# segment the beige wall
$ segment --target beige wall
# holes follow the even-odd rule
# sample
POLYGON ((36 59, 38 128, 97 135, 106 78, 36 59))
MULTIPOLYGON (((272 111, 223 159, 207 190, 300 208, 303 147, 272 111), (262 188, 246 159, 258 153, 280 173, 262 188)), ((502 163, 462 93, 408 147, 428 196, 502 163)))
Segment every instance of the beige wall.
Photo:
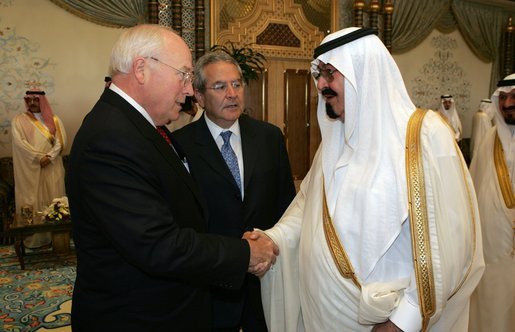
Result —
MULTIPOLYGON (((41 73, 41 80, 48 83, 49 100, 55 112, 64 122, 70 143, 65 152, 68 154, 72 140, 84 117, 97 100, 103 89, 103 79, 107 72, 109 54, 113 43, 122 30, 98 25, 79 18, 58 7, 48 0, 6 0, 0 12, 0 54, 0 74, 3 80, 0 96, 0 156, 11 155, 11 145, 9 121, 15 114, 24 111, 23 96, 25 90, 24 81, 35 76, 26 67, 36 59, 42 59, 46 65, 35 71, 41 73), (7 48, 6 42, 21 45, 28 42, 31 47, 18 53, 7 48), (4 61, 9 56, 15 54, 11 61, 4 61)), ((424 107, 435 108, 443 89, 452 89, 459 92, 457 103, 464 129, 464 137, 470 137, 471 118, 482 98, 489 97, 488 86, 491 64, 482 62, 474 56, 466 45, 458 31, 445 35, 434 31, 422 44, 408 53, 394 56, 400 68, 409 92, 416 104, 424 107), (443 67, 452 68, 452 73, 460 73, 459 77, 447 83, 440 79, 450 72, 443 67)), ((271 122, 279 122, 271 113, 271 122)))
POLYGON ((440 104, 440 95, 449 93, 453 96, 462 123, 464 139, 470 137, 472 117, 479 105, 481 99, 490 97, 489 88, 491 64, 483 62, 475 56, 466 44, 458 30, 448 34, 442 34, 435 29, 423 42, 414 49, 404 54, 394 56, 403 76, 408 91, 412 99, 417 106, 426 108, 437 109, 440 104))
MULTIPOLYGON (((12 74, 3 76, 3 81, 0 108, 0 122, 5 123, 18 113, 24 111, 23 96, 26 88, 22 82, 35 76, 26 68, 33 60, 39 58, 50 63, 40 70, 45 75, 39 79, 48 83, 48 98, 55 114, 59 116, 64 123, 69 140, 65 153, 69 152, 72 140, 81 123, 83 118, 92 107, 102 92, 104 76, 107 75, 108 61, 112 45, 122 30, 98 25, 79 18, 71 14, 47 0, 13 0, 5 2, 0 12, 0 28, 4 33, 0 37, 23 48, 24 44, 29 43, 31 47, 29 51, 20 51, 16 56, 16 61, 0 61, 0 72, 8 72, 12 74), (8 77, 10 89, 6 91, 6 76, 8 77)), ((11 155, 10 130, 4 128, 0 137, 0 156, 11 155)), ((0 49, 0 53, 5 59, 7 54, 13 53, 4 44, 0 49)))

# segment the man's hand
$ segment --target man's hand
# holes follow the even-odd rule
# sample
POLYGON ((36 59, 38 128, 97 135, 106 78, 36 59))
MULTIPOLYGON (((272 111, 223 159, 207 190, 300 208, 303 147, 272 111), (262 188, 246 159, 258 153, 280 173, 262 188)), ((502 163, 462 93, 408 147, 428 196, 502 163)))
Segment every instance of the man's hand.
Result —
POLYGON ((263 233, 258 231, 251 232, 246 232, 242 237, 249 242, 251 253, 248 272, 252 273, 259 277, 263 276, 270 268, 274 264, 279 253, 279 249, 271 239, 263 233))
POLYGON ((41 168, 43 168, 50 164, 51 162, 50 157, 47 155, 43 156, 40 160, 40 164, 41 168))
POLYGON ((389 320, 385 322, 380 324, 376 324, 371 331, 374 332, 404 332, 399 328, 394 324, 394 323, 389 320))

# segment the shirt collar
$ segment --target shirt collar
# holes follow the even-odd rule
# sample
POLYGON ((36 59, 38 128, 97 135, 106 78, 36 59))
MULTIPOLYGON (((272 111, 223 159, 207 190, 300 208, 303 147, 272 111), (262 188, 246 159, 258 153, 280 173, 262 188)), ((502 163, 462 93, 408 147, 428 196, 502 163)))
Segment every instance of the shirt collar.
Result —
POLYGON ((227 129, 222 128, 216 124, 212 121, 205 115, 204 117, 206 121, 206 123, 212 135, 215 140, 218 138, 221 133, 221 132, 230 130, 232 133, 232 135, 234 135, 238 137, 242 137, 241 136, 240 132, 239 119, 235 121, 231 127, 227 129))
POLYGON ((130 104, 139 112, 140 112, 145 119, 153 126, 156 128, 156 126, 150 116, 144 108, 139 104, 131 97, 113 83, 112 82, 109 88, 109 89, 118 94, 130 104))

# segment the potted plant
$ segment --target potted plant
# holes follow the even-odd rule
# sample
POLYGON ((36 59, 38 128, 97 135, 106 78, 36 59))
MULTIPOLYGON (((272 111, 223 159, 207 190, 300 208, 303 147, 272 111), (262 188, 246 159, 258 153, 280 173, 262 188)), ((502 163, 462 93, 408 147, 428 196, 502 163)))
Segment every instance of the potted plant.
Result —
POLYGON ((262 73, 265 68, 263 63, 267 61, 264 55, 254 50, 248 45, 244 45, 238 48, 233 42, 229 41, 222 45, 213 45, 210 50, 213 51, 221 51, 226 53, 233 57, 237 61, 241 68, 244 82, 247 84, 252 80, 258 80, 259 78, 258 73, 262 73))

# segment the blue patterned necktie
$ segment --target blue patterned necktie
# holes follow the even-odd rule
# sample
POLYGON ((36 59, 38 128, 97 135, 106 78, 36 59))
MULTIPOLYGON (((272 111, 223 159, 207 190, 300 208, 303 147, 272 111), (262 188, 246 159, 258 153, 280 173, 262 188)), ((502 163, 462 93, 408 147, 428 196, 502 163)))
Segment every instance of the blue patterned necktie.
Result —
POLYGON ((236 155, 230 144, 230 137, 232 133, 231 131, 225 131, 220 134, 224 142, 221 148, 221 153, 238 186, 241 192, 241 181, 239 169, 238 162, 236 155))

